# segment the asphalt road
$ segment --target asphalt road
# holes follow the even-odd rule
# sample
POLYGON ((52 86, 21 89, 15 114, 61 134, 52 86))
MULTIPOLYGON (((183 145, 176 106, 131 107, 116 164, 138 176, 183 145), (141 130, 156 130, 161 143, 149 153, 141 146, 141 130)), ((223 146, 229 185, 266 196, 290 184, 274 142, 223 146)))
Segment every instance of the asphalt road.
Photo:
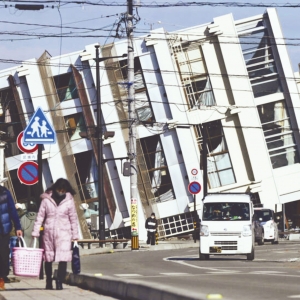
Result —
POLYGON ((255 246, 255 261, 247 261, 245 256, 213 256, 207 261, 198 261, 198 248, 190 248, 175 250, 155 250, 123 251, 106 254, 83 256, 81 258, 82 270, 87 274, 101 274, 120 278, 133 279, 147 283, 152 282, 154 286, 158 283, 206 294, 221 294, 225 298, 240 300, 257 299, 300 299, 300 255, 300 241, 284 241, 275 246, 267 242, 262 246, 255 246))

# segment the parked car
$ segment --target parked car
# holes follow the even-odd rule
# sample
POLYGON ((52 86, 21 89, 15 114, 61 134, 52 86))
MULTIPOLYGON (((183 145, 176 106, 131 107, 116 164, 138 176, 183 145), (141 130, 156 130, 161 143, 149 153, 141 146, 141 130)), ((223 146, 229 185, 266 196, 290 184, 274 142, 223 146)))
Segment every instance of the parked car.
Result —
POLYGON ((278 244, 279 240, 278 229, 277 223, 275 222, 274 211, 270 209, 264 208, 259 208, 261 207, 257 208, 254 208, 254 213, 255 217, 263 227, 264 229, 264 241, 268 241, 272 243, 273 244, 278 244))
POLYGON ((255 242, 259 245, 264 245, 264 228, 259 221, 256 216, 257 215, 254 215, 253 222, 254 226, 255 242))

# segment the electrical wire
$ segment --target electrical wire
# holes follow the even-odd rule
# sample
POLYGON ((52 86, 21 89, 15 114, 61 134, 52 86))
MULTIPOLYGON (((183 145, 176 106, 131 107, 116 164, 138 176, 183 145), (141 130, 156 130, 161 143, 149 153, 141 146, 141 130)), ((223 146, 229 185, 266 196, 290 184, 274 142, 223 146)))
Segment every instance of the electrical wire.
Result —
MULTIPOLYGON (((278 7, 285 8, 300 8, 300 3, 274 3, 269 2, 265 3, 259 2, 261 3, 239 2, 209 2, 199 1, 185 2, 181 1, 174 3, 169 2, 165 2, 159 3, 158 1, 152 2, 147 4, 147 2, 140 1, 138 5, 134 5, 135 7, 144 8, 142 7, 151 8, 158 8, 181 7, 208 6, 215 7, 259 7, 264 8, 273 7, 280 8, 278 7)), ((65 1, 61 0, 62 5, 78 4, 79 5, 104 6, 111 7, 120 7, 122 6, 127 7, 127 2, 116 2, 116 1, 108 3, 101 1, 94 2, 92 1, 65 1)), ((25 3, 40 4, 45 4, 56 3, 56 0, 31 1, 29 0, 25 3)), ((18 3, 24 3, 24 0, 15 0, 9 2, 18 3)), ((2 5, 2 7, 7 7, 10 5, 2 5)))

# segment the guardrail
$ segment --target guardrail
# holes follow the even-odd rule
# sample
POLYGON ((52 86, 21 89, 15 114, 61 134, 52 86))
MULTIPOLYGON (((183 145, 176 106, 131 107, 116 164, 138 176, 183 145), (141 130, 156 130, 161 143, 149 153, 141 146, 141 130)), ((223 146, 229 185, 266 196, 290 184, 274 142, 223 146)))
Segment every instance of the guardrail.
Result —
POLYGON ((116 249, 117 245, 121 243, 123 243, 123 248, 125 248, 127 246, 129 239, 107 239, 103 240, 97 239, 80 239, 82 240, 78 240, 78 244, 84 249, 84 245, 86 244, 88 245, 88 249, 91 249, 91 245, 94 244, 103 244, 110 243, 112 244, 114 249, 116 249))

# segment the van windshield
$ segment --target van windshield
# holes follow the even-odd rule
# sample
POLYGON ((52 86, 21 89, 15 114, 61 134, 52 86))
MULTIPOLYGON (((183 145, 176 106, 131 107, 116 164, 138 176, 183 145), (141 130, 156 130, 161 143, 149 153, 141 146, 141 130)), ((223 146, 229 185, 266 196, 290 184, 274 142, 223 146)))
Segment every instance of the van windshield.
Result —
POLYGON ((250 220, 250 212, 249 203, 235 203, 237 202, 232 203, 228 202, 224 203, 219 202, 219 203, 215 202, 217 203, 205 203, 203 207, 203 220, 219 221, 230 220, 239 221, 250 220))
POLYGON ((264 210, 254 210, 254 213, 257 218, 260 222, 266 222, 270 220, 273 220, 273 215, 271 210, 266 210, 266 209, 264 210))

